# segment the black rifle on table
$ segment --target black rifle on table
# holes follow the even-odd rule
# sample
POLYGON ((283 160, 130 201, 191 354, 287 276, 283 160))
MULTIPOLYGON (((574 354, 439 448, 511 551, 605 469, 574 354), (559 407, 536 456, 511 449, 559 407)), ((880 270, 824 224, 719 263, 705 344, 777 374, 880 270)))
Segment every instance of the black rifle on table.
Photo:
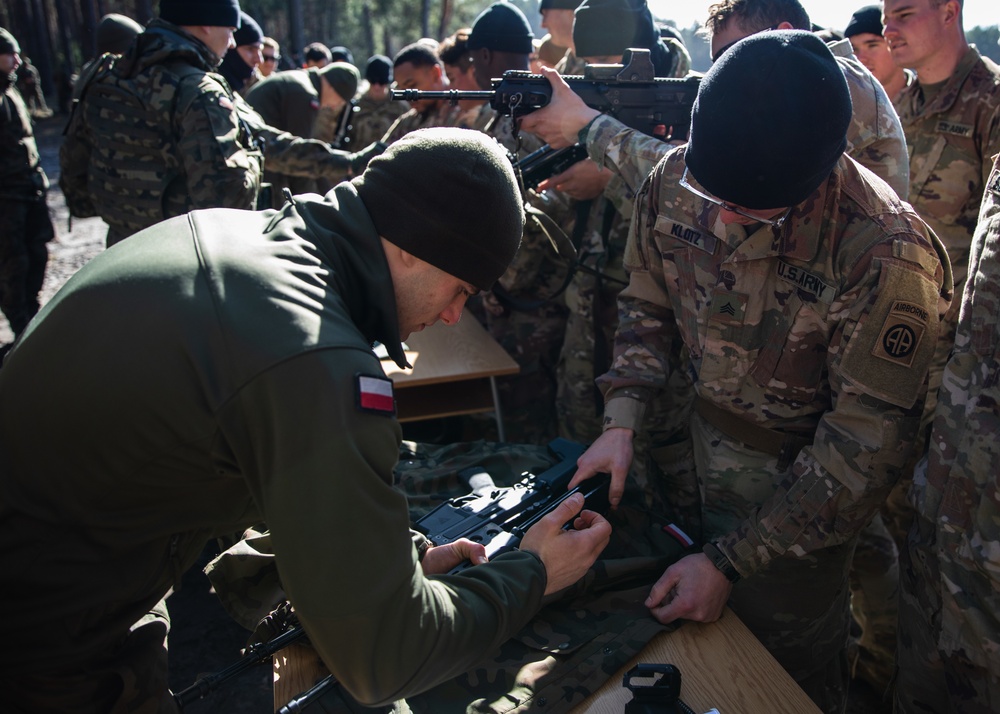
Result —
MULTIPOLYGON (((693 104, 700 84, 700 77, 674 78, 656 78, 649 49, 632 48, 625 51, 622 64, 598 64, 586 65, 583 76, 572 75, 563 77, 572 90, 590 107, 615 118, 633 129, 664 140, 682 140, 687 137, 693 104)), ((480 91, 445 90, 441 91, 392 90, 392 98, 410 101, 427 100, 447 100, 453 103, 463 100, 479 99, 488 100, 491 106, 501 114, 518 118, 544 107, 551 101, 552 87, 544 75, 511 69, 492 81, 492 89, 480 91)))
MULTIPOLYGON (((579 492, 586 496, 585 508, 598 511, 607 510, 610 476, 604 474, 568 492, 567 487, 577 469, 576 462, 586 449, 583 445, 559 438, 550 442, 549 448, 561 461, 539 474, 526 473, 518 483, 509 487, 497 487, 487 472, 477 466, 464 470, 458 474, 472 488, 470 493, 443 503, 417 521, 413 527, 422 533, 436 546, 452 542, 462 537, 485 544, 487 558, 492 558, 516 548, 527 530, 572 494, 579 492)), ((471 563, 465 561, 450 572, 455 573, 470 567, 471 563)))

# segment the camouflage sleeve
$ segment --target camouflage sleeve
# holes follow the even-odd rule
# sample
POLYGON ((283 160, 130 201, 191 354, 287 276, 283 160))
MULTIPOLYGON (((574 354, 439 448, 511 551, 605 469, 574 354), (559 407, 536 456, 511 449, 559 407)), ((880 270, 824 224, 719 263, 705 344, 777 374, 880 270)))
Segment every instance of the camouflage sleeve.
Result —
POLYGON ((672 145, 628 127, 619 121, 607 115, 601 115, 590 125, 586 138, 586 144, 590 157, 602 168, 608 168, 621 178, 627 192, 634 193, 656 165, 673 147, 672 145))
POLYGON ((662 260, 659 251, 650 249, 652 229, 656 222, 659 200, 660 172, 654 172, 641 187, 637 195, 624 257, 624 265, 629 274, 629 284, 618 296, 618 326, 615 334, 613 363, 609 371, 596 380, 605 397, 604 428, 623 427, 638 431, 643 421, 645 404, 655 391, 665 386, 672 354, 679 350, 679 336, 665 281, 662 260))
POLYGON ((191 201, 194 207, 224 207, 249 209, 254 207, 261 175, 260 158, 250 147, 250 138, 235 109, 235 99, 209 74, 199 80, 189 101, 179 100, 175 123, 178 140, 178 148, 187 178, 191 201))
POLYGON ((803 448, 783 483, 738 529, 720 539, 719 545, 743 576, 748 576, 774 558, 789 552, 797 556, 848 541, 866 525, 913 454, 926 388, 926 378, 940 321, 940 297, 945 274, 929 241, 894 240, 882 242, 854 265, 845 288, 830 308, 832 331, 826 360, 832 407, 820 419, 812 445, 803 448))
POLYGON ((337 182, 351 176, 351 154, 334 149, 328 144, 320 140, 303 138, 279 130, 265 123, 262 117, 241 99, 237 105, 237 109, 250 127, 264 155, 267 169, 291 176, 310 178, 321 177, 337 182))
POLYGON ((90 160, 91 144, 80 115, 74 107, 59 153, 60 165, 59 185, 64 195, 70 214, 77 218, 96 217, 97 212, 88 189, 88 168, 90 160))

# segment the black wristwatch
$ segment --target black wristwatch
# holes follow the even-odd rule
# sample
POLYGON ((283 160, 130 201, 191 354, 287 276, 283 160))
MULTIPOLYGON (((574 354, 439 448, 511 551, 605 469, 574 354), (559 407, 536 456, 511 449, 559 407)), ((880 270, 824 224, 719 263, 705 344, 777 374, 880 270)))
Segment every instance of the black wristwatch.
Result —
POLYGON ((737 583, 741 578, 740 574, 733 565, 726 555, 713 543, 709 542, 704 545, 702 551, 711 561, 716 568, 733 584, 737 583))

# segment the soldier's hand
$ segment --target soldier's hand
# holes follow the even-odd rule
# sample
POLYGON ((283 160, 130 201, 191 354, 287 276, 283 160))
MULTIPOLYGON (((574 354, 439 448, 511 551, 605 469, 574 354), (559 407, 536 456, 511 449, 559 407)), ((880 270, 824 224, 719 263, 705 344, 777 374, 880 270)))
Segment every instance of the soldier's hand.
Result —
POLYGON ((729 581, 704 554, 698 553, 683 558, 669 567, 652 588, 645 604, 659 622, 666 624, 680 618, 700 622, 713 622, 719 618, 728 600, 732 587, 729 581))
POLYGON ((585 452, 577 461, 577 470, 568 487, 571 490, 584 481, 599 473, 610 473, 612 478, 609 490, 609 502, 612 508, 616 508, 620 502, 624 489, 624 485, 633 457, 633 445, 634 431, 626 428, 610 428, 605 431, 585 452))
POLYGON ((485 564, 487 560, 485 546, 465 538, 462 538, 447 544, 428 548, 423 557, 421 564, 424 575, 445 574, 467 559, 474 565, 485 564))
POLYGON ((601 113, 596 110, 589 108, 554 69, 543 67, 542 72, 548 79, 552 87, 552 96, 549 104, 543 108, 524 116, 520 121, 520 128, 541 138, 553 148, 564 148, 578 143, 578 134, 586 125, 601 113))
POLYGON ((609 169, 600 169, 594 161, 587 159, 573 165, 561 173, 553 176, 540 183, 537 188, 541 191, 551 188, 562 192, 576 200, 588 200, 593 199, 601 195, 613 174, 609 169))
POLYGON ((586 499, 578 493, 568 497, 556 508, 527 531, 521 542, 520 550, 536 553, 546 567, 547 581, 545 595, 556 593, 576 583, 587 571, 606 546, 610 538, 612 528, 607 520, 595 512, 582 509, 586 499), (562 527, 572 519, 573 529, 566 530, 562 527))

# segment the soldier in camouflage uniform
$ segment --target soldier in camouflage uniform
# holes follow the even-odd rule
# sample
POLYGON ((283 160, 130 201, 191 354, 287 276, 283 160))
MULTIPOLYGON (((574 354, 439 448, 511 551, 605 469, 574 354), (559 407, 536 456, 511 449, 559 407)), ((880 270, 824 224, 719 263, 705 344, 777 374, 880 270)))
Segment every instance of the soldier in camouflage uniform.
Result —
MULTIPOLYGON (((471 28, 462 28, 440 42, 438 50, 451 89, 478 91, 482 89, 476 78, 472 55, 467 46, 471 28)), ((482 131, 491 116, 487 101, 480 99, 471 99, 457 101, 459 113, 455 120, 455 125, 464 128, 470 128, 482 131)))
POLYGON ((46 242, 55 237, 46 202, 48 181, 39 163, 39 157, 28 110, 14 83, 20 60, 20 49, 15 37, 0 27, 0 307, 16 338, 39 309, 37 297, 42 284, 48 257, 46 242))
POLYGON ((362 169, 366 158, 335 151, 321 142, 302 139, 269 127, 241 97, 232 93, 224 79, 213 71, 232 41, 232 29, 239 21, 239 4, 222 0, 196 4, 167 0, 161 3, 161 17, 152 21, 121 58, 105 54, 89 85, 81 89, 81 99, 74 109, 60 153, 60 183, 73 216, 84 217, 99 215, 109 226, 109 245, 161 220, 202 207, 255 208, 261 184, 262 151, 272 168, 291 175, 344 177, 362 169))
POLYGON ((380 140, 398 117, 410 109, 406 102, 392 100, 389 94, 389 88, 393 81, 391 60, 383 55, 374 55, 368 59, 363 77, 368 87, 356 97, 350 122, 350 129, 346 146, 353 148, 362 148, 380 140))
POLYGON ((254 18, 244 11, 241 11, 241 20, 239 28, 234 32, 235 47, 230 47, 224 56, 217 70, 224 77, 232 90, 245 98, 250 88, 262 79, 258 69, 262 61, 262 54, 264 33, 254 18))
POLYGON ((912 496, 917 512, 901 557, 901 592, 895 704, 898 713, 939 712, 978 714, 1000 711, 1000 505, 1000 453, 998 404, 1000 400, 1000 180, 1000 157, 995 158, 972 243, 967 283, 962 300, 953 353, 945 369, 933 422, 929 453, 915 471, 912 496))
MULTIPOLYGON (((333 145, 337 126, 343 121, 345 127, 351 111, 350 103, 357 89, 359 75, 355 66, 342 62, 333 62, 321 68, 297 69, 278 73, 256 84, 247 94, 247 101, 268 125, 297 136, 317 139, 333 145)), ((313 192, 324 193, 331 187, 320 177, 291 176, 269 168, 263 176, 274 187, 272 207, 278 208, 283 202, 282 189, 287 188, 294 194, 313 192)))
MULTIPOLYGON (((423 42, 419 41, 401 49, 393 61, 394 89, 415 89, 425 91, 438 91, 448 89, 449 85, 442 63, 435 50, 423 42)), ((399 117, 393 124, 382 139, 383 143, 390 143, 400 138, 409 132, 419 128, 437 126, 454 126, 460 110, 458 106, 442 100, 421 100, 410 103, 410 109, 399 117)))
POLYGON ((657 619, 715 620, 727 602, 824 712, 842 712, 847 685, 846 650, 849 618, 846 579, 856 537, 887 494, 913 450, 936 329, 950 297, 950 278, 940 242, 887 184, 843 153, 851 117, 850 94, 841 68, 827 47, 810 32, 762 32, 737 43, 721 57, 700 85, 688 146, 673 149, 656 167, 639 194, 625 258, 631 284, 621 293, 613 368, 598 381, 605 393, 605 431, 581 459, 575 483, 599 471, 613 473, 612 502, 631 460, 633 434, 641 426, 645 399, 660 388, 681 358, 696 388, 691 430, 702 508, 704 553, 686 557, 665 571, 646 601, 657 619), (756 109, 750 116, 740 111, 752 102, 756 109))

